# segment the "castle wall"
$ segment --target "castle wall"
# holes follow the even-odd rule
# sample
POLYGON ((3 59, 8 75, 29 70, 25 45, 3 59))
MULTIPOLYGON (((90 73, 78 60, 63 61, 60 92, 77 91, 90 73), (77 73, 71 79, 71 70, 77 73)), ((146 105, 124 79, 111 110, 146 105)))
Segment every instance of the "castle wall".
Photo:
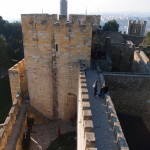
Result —
POLYGON ((117 111, 133 115, 140 116, 143 120, 148 129, 150 130, 150 101, 149 103, 150 95, 150 91, 149 93, 150 87, 150 76, 146 75, 142 75, 116 74, 104 74, 104 77, 107 85, 110 86, 110 94, 112 98, 114 104, 117 111))
POLYGON ((80 66, 80 70, 78 76, 79 80, 78 81, 78 111, 77 116, 78 114, 77 121, 77 150, 83 150, 87 149, 92 150, 97 150, 96 146, 95 145, 96 140, 95 138, 94 127, 92 119, 92 114, 90 109, 90 105, 88 92, 86 80, 84 69, 84 68, 81 62, 80 66))
POLYGON ((57 19, 57 15, 52 15, 42 14, 36 15, 22 15, 22 25, 24 44, 24 50, 26 62, 26 67, 27 73, 29 94, 31 102, 30 101, 31 106, 32 106, 45 116, 51 119, 59 118, 62 119, 67 119, 76 112, 77 83, 78 67, 78 60, 83 59, 87 69, 90 65, 91 44, 92 34, 92 24, 97 26, 96 22, 91 22, 92 19, 88 16, 84 22, 86 24, 81 24, 80 20, 83 20, 85 16, 70 15, 70 22, 67 22, 66 16, 60 16, 58 21, 57 19))
POLYGON ((138 45, 143 42, 144 37, 139 36, 141 37, 137 36, 130 35, 124 34, 122 34, 122 35, 124 39, 124 41, 132 41, 135 45, 136 47, 140 46, 138 45))
POLYGON ((5 150, 6 146, 6 145, 10 144, 9 145, 13 144, 8 143, 8 139, 11 134, 12 134, 14 125, 16 122, 16 121, 19 111, 21 103, 22 99, 21 101, 21 97, 20 95, 16 95, 15 99, 14 97, 13 105, 10 110, 8 115, 4 123, 2 124, 0 124, 0 150, 5 150))
POLYGON ((10 68, 8 72, 9 72, 9 76, 10 84, 11 89, 12 101, 14 101, 14 99, 17 93, 18 95, 20 91, 22 94, 22 98, 25 99, 28 97, 27 82, 25 68, 25 61, 24 59, 18 63, 11 68, 10 68))
POLYGON ((143 51, 135 50, 134 52, 134 56, 132 68, 132 72, 134 73, 149 74, 150 74, 150 63, 149 59, 143 51))

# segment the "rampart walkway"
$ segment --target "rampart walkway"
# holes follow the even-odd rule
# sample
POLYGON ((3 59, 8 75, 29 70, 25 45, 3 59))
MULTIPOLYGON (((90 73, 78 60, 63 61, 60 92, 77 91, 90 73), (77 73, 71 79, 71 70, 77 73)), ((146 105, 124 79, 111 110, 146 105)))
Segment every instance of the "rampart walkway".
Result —
POLYGON ((6 147, 6 150, 14 150, 16 146, 17 142, 17 140, 19 136, 23 123, 26 112, 26 108, 28 106, 24 103, 21 103, 23 104, 21 105, 19 115, 17 116, 17 120, 15 125, 14 126, 13 131, 11 135, 8 140, 8 143, 6 147))
MULTIPOLYGON (((105 105, 104 104, 104 100, 96 97, 93 94, 93 90, 92 86, 95 80, 99 80, 99 75, 94 71, 88 70, 86 76, 88 89, 89 95, 89 99, 92 113, 94 128, 94 130, 96 138, 96 146, 98 150, 118 150, 117 145, 115 141, 115 138, 112 130, 111 129, 110 122, 108 120, 108 116, 105 105)), ((100 86, 98 87, 98 91, 99 93, 100 86)))

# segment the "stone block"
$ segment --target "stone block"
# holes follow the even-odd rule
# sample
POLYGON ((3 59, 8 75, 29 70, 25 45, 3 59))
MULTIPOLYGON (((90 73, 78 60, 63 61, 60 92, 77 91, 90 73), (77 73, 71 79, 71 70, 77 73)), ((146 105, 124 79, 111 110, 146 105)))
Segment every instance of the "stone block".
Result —
POLYGON ((88 102, 82 102, 82 109, 85 110, 89 110, 90 108, 90 103, 88 102))
POLYGON ((88 94, 88 89, 86 88, 81 88, 81 93, 84 94, 88 94))
POLYGON ((81 83, 81 88, 87 88, 87 84, 85 83, 81 83))
POLYGON ((89 100, 89 95, 87 94, 82 94, 81 97, 83 102, 88 102, 89 100))
POLYGON ((129 148, 125 139, 126 138, 119 137, 117 143, 118 149, 121 150, 129 150, 129 148))
POLYGON ((9 112, 9 116, 10 115, 13 113, 14 113, 15 108, 13 107, 12 106, 9 112))
POLYGON ((116 126, 115 124, 114 128, 115 138, 117 142, 118 140, 119 137, 124 137, 122 130, 120 126, 116 126))
POLYGON ((0 138, 3 138, 3 133, 4 135, 5 130, 6 129, 2 128, 0 130, 0 138))
POLYGON ((92 115, 91 110, 84 110, 82 111, 83 113, 83 120, 91 120, 92 119, 92 115))
POLYGON ((89 148, 95 148, 95 143, 96 139, 95 138, 95 134, 92 132, 86 132, 85 135, 85 139, 86 145, 85 143, 86 146, 84 147, 89 148))
POLYGON ((84 128, 85 132, 93 132, 94 130, 93 121, 91 120, 84 120, 83 123, 84 128))

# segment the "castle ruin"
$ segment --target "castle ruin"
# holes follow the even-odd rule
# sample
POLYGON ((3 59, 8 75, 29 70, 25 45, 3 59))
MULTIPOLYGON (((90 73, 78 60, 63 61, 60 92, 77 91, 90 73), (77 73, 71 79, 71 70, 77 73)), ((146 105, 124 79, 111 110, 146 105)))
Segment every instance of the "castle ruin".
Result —
POLYGON ((45 124, 52 120, 68 120, 77 113, 77 150, 97 150, 102 149, 125 150, 129 150, 129 148, 120 124, 116 111, 127 113, 140 116, 149 130, 150 125, 149 84, 150 62, 146 55, 136 47, 132 42, 126 41, 117 33, 104 33, 98 30, 100 22, 100 16, 82 15, 70 15, 67 22, 67 16, 60 15, 58 21, 57 15, 41 14, 22 14, 22 26, 24 49, 25 59, 24 59, 9 69, 9 74, 13 104, 7 118, 4 123, 0 125, 0 150, 22 150, 21 142, 26 131, 28 118, 34 120, 34 124, 45 124), (109 93, 105 94, 103 98, 99 100, 93 97, 93 92, 92 85, 96 78, 99 80, 100 88, 106 84, 112 87, 109 93), (114 67, 118 72, 112 72, 114 67), (112 38, 117 36, 117 38, 112 38))
POLYGON ((139 36, 144 37, 145 35, 146 23, 148 22, 144 21, 143 22, 137 21, 137 22, 134 20, 135 21, 129 20, 128 25, 128 35, 135 36, 139 36))

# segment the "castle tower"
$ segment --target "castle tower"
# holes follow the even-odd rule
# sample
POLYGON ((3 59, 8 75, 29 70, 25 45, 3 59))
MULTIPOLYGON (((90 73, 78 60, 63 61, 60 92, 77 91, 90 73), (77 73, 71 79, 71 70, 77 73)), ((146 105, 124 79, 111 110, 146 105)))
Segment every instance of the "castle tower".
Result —
POLYGON ((146 21, 142 22, 142 23, 139 21, 136 22, 135 20, 133 21, 129 20, 128 25, 128 35, 135 36, 145 36, 146 21))
POLYGON ((145 36, 145 32, 147 21, 143 21, 141 25, 141 29, 140 36, 145 36))
POLYGON ((57 15, 39 14, 27 14, 22 16, 22 25, 24 49, 26 70, 27 76, 27 82, 30 100, 30 106, 37 111, 47 118, 52 119, 58 119, 67 120, 77 112, 78 75, 78 64, 79 60, 83 60, 86 68, 90 68, 91 42, 92 44, 92 33, 93 27, 98 26, 100 22, 100 16, 69 15, 70 22, 67 22, 67 16, 63 15, 59 15, 59 21, 57 15))
POLYGON ((67 17, 67 0, 60 0, 60 15, 66 15, 67 17))

